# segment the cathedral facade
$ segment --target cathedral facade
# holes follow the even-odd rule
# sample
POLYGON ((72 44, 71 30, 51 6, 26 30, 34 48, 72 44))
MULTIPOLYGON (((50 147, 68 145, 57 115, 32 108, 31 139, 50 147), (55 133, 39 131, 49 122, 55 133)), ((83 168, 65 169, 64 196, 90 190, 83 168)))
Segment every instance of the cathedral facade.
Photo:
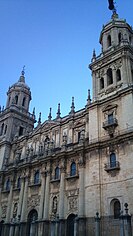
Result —
POLYGON ((132 234, 132 223, 131 214, 133 214, 133 31, 131 26, 114 12, 111 19, 103 28, 100 35, 101 54, 97 56, 94 50, 91 62, 89 66, 92 72, 93 94, 92 101, 90 98, 90 91, 88 91, 88 97, 86 106, 79 111, 75 111, 74 102, 74 98, 72 98, 72 105, 69 113, 66 117, 61 117, 60 108, 60 103, 58 106, 57 117, 53 121, 50 110, 48 118, 45 122, 41 123, 41 117, 39 117, 38 124, 34 129, 35 117, 34 110, 32 114, 29 113, 29 106, 31 98, 31 92, 25 81, 24 70, 18 81, 10 87, 7 93, 7 101, 5 109, 1 109, 0 114, 0 236, 73 236, 113 236, 126 235, 128 236, 132 234))

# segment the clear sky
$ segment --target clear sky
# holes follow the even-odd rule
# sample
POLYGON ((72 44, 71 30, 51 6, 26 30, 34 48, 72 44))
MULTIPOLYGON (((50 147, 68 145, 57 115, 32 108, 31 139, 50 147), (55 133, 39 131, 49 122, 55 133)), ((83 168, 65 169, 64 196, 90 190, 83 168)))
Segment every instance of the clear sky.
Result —
MULTIPOLYGON (((95 47, 97 56, 100 52, 99 36, 103 25, 110 20, 112 12, 108 8, 108 0, 0 0, 0 103, 2 106, 6 104, 6 93, 9 86, 18 81, 23 65, 26 66, 25 72, 26 82, 31 88, 32 96, 30 111, 32 111, 35 106, 37 118, 39 112, 42 112, 42 121, 46 120, 49 112, 49 108, 52 107, 52 118, 56 117, 57 108, 59 101, 61 104, 61 115, 63 116, 68 114, 70 110, 72 96, 75 96, 75 109, 78 110, 82 108, 86 105, 87 93, 88 89, 92 89, 91 73, 87 67, 91 60, 93 50, 95 47)), ((133 0, 116 0, 117 11, 120 18, 125 18, 131 26, 133 23, 133 0)))

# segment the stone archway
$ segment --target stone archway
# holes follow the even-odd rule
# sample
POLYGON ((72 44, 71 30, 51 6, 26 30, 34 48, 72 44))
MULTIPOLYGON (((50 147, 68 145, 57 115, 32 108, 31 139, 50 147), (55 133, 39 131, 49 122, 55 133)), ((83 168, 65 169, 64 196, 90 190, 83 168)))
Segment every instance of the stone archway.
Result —
POLYGON ((74 236, 74 223, 76 216, 75 214, 70 214, 67 219, 67 236, 74 236))
POLYGON ((38 218, 38 214, 36 210, 34 209, 30 211, 28 215, 28 234, 26 235, 31 236, 35 236, 36 234, 36 223, 35 223, 38 218))

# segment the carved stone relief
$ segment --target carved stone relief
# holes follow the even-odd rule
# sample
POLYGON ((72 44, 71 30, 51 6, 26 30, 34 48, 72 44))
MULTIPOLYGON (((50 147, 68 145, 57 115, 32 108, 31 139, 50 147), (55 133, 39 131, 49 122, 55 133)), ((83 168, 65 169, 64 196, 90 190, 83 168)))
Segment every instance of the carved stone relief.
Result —
POLYGON ((34 207, 39 206, 40 200, 40 196, 36 195, 35 196, 31 196, 28 200, 28 208, 36 208, 34 207))
POLYGON ((68 211, 72 211, 76 209, 77 209, 78 205, 78 200, 77 196, 75 197, 69 197, 68 200, 68 211))
POLYGON ((2 211, 1 218, 6 218, 7 208, 7 204, 6 203, 2 203, 1 208, 2 211))

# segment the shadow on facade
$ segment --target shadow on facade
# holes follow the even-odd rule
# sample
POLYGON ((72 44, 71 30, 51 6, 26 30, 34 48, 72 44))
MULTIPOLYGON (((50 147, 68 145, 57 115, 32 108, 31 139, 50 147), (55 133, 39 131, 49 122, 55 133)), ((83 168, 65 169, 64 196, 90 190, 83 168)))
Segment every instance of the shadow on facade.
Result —
POLYGON ((99 213, 97 212, 95 217, 89 218, 79 218, 74 214, 70 214, 67 219, 68 220, 60 220, 58 217, 51 221, 38 221, 38 215, 36 210, 34 208, 28 215, 28 221, 26 222, 20 222, 6 223, 3 221, 0 222, 0 236, 56 236, 110 236, 132 236, 132 232, 133 230, 132 226, 131 215, 128 214, 128 205, 125 204, 125 215, 121 214, 119 218, 115 220, 114 216, 99 217, 99 213))

